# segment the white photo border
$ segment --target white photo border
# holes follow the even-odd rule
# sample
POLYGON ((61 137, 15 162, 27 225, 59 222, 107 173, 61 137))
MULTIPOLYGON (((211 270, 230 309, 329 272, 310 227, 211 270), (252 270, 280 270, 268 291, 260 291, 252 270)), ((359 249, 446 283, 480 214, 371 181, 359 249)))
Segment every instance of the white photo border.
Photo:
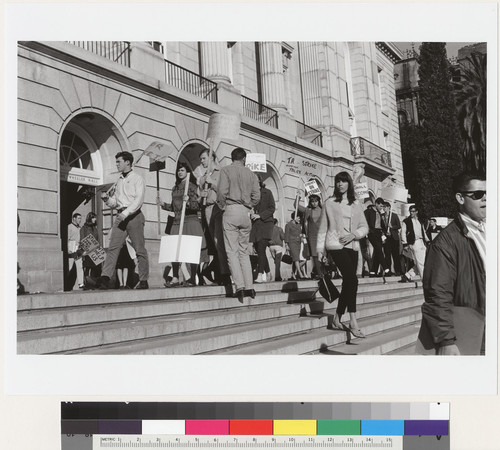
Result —
POLYGON ((497 284, 497 199, 498 90, 497 3, 491 3, 236 3, 186 3, 169 3, 9 4, 5 6, 4 77, 4 148, 1 167, 2 173, 1 276, 3 307, 5 393, 10 394, 43 395, 273 395, 293 395, 482 394, 497 394, 498 331, 497 284), (182 41, 231 40, 400 41, 487 42, 488 62, 488 214, 487 229, 489 250, 487 272, 486 355, 440 358, 417 356, 243 356, 37 356, 16 355, 16 295, 14 263, 17 254, 15 221, 17 204, 17 40, 81 40, 182 41))

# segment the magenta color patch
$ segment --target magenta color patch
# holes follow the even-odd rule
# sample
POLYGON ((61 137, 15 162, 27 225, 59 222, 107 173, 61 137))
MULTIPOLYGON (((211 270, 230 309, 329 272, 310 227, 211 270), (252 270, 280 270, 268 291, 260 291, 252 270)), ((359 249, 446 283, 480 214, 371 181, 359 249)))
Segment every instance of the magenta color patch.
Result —
POLYGON ((186 425, 186 435, 229 435, 229 420, 186 420, 185 427, 186 425))

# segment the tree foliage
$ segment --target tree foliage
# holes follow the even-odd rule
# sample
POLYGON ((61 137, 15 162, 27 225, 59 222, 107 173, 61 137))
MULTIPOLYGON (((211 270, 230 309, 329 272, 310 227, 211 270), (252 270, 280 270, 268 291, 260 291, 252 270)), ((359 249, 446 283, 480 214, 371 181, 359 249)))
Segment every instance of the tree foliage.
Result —
POLYGON ((401 140, 405 177, 412 200, 424 216, 444 216, 451 217, 457 212, 451 187, 453 176, 462 170, 462 143, 459 136, 454 95, 449 73, 449 63, 447 59, 445 43, 424 43, 420 46, 419 65, 419 125, 406 124, 401 127, 401 140))
POLYGON ((486 55, 478 53, 473 53, 462 63, 461 80, 458 84, 459 89, 457 96, 458 121, 461 136, 464 141, 464 148, 463 152, 464 164, 467 169, 473 170, 485 173, 486 169, 486 92, 487 88, 486 55))

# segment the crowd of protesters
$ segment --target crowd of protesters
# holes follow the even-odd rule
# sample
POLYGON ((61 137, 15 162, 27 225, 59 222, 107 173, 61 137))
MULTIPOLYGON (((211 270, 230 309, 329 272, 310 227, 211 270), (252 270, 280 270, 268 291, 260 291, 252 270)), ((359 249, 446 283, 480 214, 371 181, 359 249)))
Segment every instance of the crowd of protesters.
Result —
MULTIPOLYGON (((182 234, 202 237, 200 263, 185 265, 181 274, 181 263, 173 262, 166 267, 164 273, 165 286, 191 286, 215 283, 227 286, 235 283, 236 291, 251 292, 254 283, 282 281, 283 264, 291 264, 289 280, 317 279, 323 275, 325 264, 334 278, 345 278, 345 272, 330 254, 317 250, 325 244, 318 241, 321 218, 325 213, 320 195, 314 194, 307 196, 307 206, 302 205, 300 196, 296 197, 290 220, 281 227, 274 215, 276 206, 272 192, 266 187, 261 176, 250 171, 244 164, 246 153, 241 147, 233 150, 231 167, 221 169, 206 148, 199 155, 201 164, 192 171, 187 163, 178 163, 175 183, 171 191, 171 202, 167 204, 161 198, 157 199, 159 206, 171 213, 165 228, 165 234, 178 235, 183 207, 185 215, 182 234), (269 258, 274 262, 274 271, 270 269, 269 258), (189 174, 189 186, 185 186, 189 174)), ((140 209, 144 200, 145 181, 133 170, 133 156, 125 151, 115 156, 120 177, 110 190, 102 195, 102 200, 119 213, 110 234, 110 244, 104 267, 97 265, 79 249, 79 242, 91 233, 98 240, 96 213, 89 212, 82 227, 81 215, 76 211, 68 228, 68 262, 69 270, 76 266, 78 288, 85 288, 85 279, 92 278, 97 279, 97 287, 103 289, 112 287, 129 288, 128 274, 135 269, 134 258, 139 264, 139 287, 148 288, 149 267, 144 242, 144 217, 140 209), (110 283, 114 270, 118 270, 115 283, 110 283)), ((426 225, 420 221, 416 207, 410 207, 410 216, 400 221, 398 214, 392 212, 390 203, 378 197, 373 204, 365 205, 363 217, 367 225, 367 233, 355 242, 346 246, 356 253, 354 275, 376 277, 400 276, 402 283, 422 275, 426 247, 442 229, 433 217, 426 225)), ((350 193, 354 182, 348 173, 337 174, 333 198, 340 199, 337 184, 345 183, 350 193)))
MULTIPOLYGON (((202 237, 199 264, 186 264, 182 284, 180 274, 181 262, 172 262, 164 271, 165 286, 191 286, 214 283, 225 285, 227 294, 243 301, 245 297, 255 298, 254 284, 283 280, 283 264, 291 264, 290 280, 319 279, 326 277, 342 277, 342 287, 333 323, 333 329, 348 330, 356 337, 365 337, 358 324, 356 316, 356 301, 359 276, 381 277, 385 284, 387 276, 399 276, 401 284, 412 281, 417 277, 423 278, 426 296, 425 311, 429 311, 437 303, 434 279, 443 280, 436 269, 444 240, 438 238, 440 233, 450 234, 450 226, 443 230, 434 218, 423 221, 416 206, 410 205, 409 216, 401 220, 389 202, 379 197, 371 204, 363 204, 356 198, 352 176, 344 171, 335 176, 333 196, 322 202, 318 194, 309 195, 307 207, 300 204, 300 195, 296 198, 290 220, 281 228, 275 216, 275 199, 261 177, 245 167, 246 151, 237 147, 231 154, 232 164, 220 169, 207 149, 199 153, 201 164, 192 172, 187 164, 179 163, 169 205, 158 197, 157 202, 160 207, 171 212, 173 218, 167 222, 165 233, 174 235, 180 233, 181 215, 184 210, 182 234, 202 237), (426 255, 432 242, 438 242, 430 262, 426 255), (341 319, 346 310, 349 315, 349 324, 342 324, 341 319), (269 263, 268 251, 274 263, 274 276, 269 263), (426 266, 433 267, 434 273, 423 271, 426 266)), ((81 227, 81 214, 75 213, 68 228, 67 249, 69 270, 76 266, 78 287, 85 288, 87 278, 94 279, 93 287, 100 289, 132 287, 128 281, 137 261, 140 274, 133 284, 138 289, 148 289, 149 266, 148 255, 144 245, 144 217, 141 211, 145 193, 145 180, 132 170, 133 156, 126 151, 115 155, 120 178, 102 197, 103 201, 118 213, 113 224, 106 258, 102 268, 94 263, 81 249, 80 241, 91 235, 98 240, 96 215, 91 211, 81 227), (113 285, 113 277, 118 281, 113 285)), ((480 285, 484 285, 484 244, 485 190, 473 190, 469 186, 485 188, 484 176, 462 174, 454 186, 461 214, 458 219, 459 231, 467 229, 471 238, 463 243, 474 244, 470 254, 479 254, 475 266, 480 268, 468 276, 477 278, 480 285)), ((442 354, 457 354, 454 334, 447 329, 431 342, 442 354)), ((435 316, 424 315, 426 331, 440 330, 435 316)), ((484 314, 484 292, 473 306, 484 314)))

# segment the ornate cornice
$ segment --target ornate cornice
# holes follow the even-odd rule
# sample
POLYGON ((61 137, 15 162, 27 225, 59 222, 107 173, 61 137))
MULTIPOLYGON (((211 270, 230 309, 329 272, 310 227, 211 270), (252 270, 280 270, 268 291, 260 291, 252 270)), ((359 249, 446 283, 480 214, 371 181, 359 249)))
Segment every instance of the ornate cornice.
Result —
POLYGON ((403 59, 403 55, 401 51, 393 44, 389 42, 376 42, 376 48, 379 50, 386 56, 395 64, 403 59))

